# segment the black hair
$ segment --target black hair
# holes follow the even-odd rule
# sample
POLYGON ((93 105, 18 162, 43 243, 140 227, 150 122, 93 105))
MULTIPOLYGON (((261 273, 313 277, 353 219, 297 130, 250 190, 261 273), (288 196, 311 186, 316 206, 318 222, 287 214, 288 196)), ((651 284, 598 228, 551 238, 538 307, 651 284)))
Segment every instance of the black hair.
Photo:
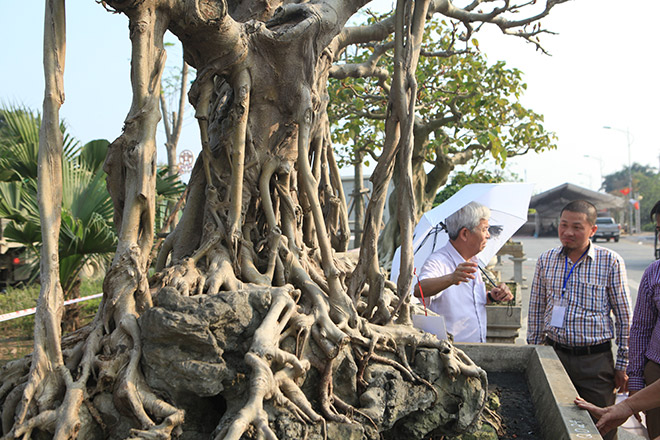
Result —
POLYGON ((569 203, 561 210, 560 215, 565 211, 585 214, 587 220, 590 225, 594 226, 596 221, 597 215, 597 210, 595 206, 591 203, 585 200, 576 200, 569 203))
POLYGON ((652 221, 654 221, 656 215, 660 214, 660 201, 657 201, 651 210, 650 213, 650 217, 652 221))

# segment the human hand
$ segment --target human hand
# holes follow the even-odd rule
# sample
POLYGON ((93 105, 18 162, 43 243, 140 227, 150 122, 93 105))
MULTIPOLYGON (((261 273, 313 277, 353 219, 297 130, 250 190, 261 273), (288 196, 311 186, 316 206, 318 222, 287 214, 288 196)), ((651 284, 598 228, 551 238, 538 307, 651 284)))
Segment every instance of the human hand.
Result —
POLYGON ((578 397, 574 401, 577 406, 590 412, 592 416, 598 419, 596 426, 601 434, 605 434, 611 430, 623 424, 633 413, 633 411, 625 400, 615 405, 601 408, 578 397))
POLYGON ((615 382, 615 387, 618 391, 620 393, 624 393, 628 390, 627 386, 628 382, 628 376, 624 370, 615 370, 615 374, 614 378, 615 382))
POLYGON ((453 284, 457 285, 463 282, 467 282, 476 278, 475 274, 477 270, 477 263, 469 261, 460 263, 452 274, 452 280, 453 284))
POLYGON ((498 302, 507 301, 511 301, 514 297, 508 286, 504 283, 500 283, 499 285, 493 288, 490 292, 491 297, 498 302))

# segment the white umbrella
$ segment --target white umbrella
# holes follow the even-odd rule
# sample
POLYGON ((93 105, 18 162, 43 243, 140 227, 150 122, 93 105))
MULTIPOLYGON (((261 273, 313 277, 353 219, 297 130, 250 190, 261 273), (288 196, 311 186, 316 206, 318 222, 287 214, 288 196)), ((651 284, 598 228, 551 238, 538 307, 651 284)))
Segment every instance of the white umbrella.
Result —
MULTIPOLYGON (((448 239, 448 235, 440 226, 440 222, 444 222, 446 218, 470 202, 477 202, 491 209, 491 216, 489 221, 491 236, 484 250, 477 255, 479 261, 484 268, 500 249, 521 226, 527 221, 527 214, 533 185, 521 183, 501 183, 499 184, 471 184, 464 187, 447 200, 424 214, 415 228, 413 236, 414 266, 419 274, 424 263, 430 254, 444 246, 448 239)), ((397 282, 400 265, 400 246, 396 251, 392 263, 390 280, 397 282)))

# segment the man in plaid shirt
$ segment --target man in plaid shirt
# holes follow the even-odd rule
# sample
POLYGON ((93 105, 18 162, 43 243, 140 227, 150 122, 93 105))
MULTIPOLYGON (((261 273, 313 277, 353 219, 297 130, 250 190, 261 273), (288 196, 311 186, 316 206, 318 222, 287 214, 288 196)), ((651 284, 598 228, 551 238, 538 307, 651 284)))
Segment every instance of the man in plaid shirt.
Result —
MULTIPOLYGON (((630 321, 629 294, 625 266, 622 258, 615 252, 592 244, 590 240, 597 228, 595 224, 597 213, 595 206, 587 201, 579 200, 570 203, 564 207, 561 213, 558 233, 562 246, 547 251, 538 258, 530 295, 527 342, 531 344, 545 344, 553 346, 559 358, 581 397, 601 407, 613 405, 615 401, 615 390, 625 391, 627 387, 628 342, 630 321), (616 342, 618 348, 615 365, 611 348, 611 340, 615 335, 615 326, 610 316, 612 311, 616 320, 616 342)), ((603 438, 607 440, 616 438, 615 430, 603 438)))
MULTIPOLYGON (((629 384, 629 391, 631 395, 660 379, 660 259, 650 265, 644 273, 639 288, 630 335, 630 361, 627 372, 630 377, 629 384)), ((660 436, 660 407, 646 411, 646 419, 649 438, 654 439, 660 436)), ((660 201, 654 205, 651 211, 651 217, 656 223, 656 233, 660 234, 660 201)))

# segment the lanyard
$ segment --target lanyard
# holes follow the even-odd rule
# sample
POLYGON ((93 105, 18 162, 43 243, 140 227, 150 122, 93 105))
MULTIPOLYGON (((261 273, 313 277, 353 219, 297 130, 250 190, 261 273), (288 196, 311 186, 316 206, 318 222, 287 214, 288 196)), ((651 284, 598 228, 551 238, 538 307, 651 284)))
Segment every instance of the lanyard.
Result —
MULTIPOLYGON (((562 299, 566 291, 567 283, 573 271, 576 266, 580 261, 587 253, 589 249, 589 247, 587 247, 587 248, 584 252, 572 266, 570 270, 566 276, 564 277, 562 290, 561 293, 562 299)), ((565 258, 565 268, 564 272, 565 274, 568 268, 568 261, 569 259, 567 255, 565 258)))

